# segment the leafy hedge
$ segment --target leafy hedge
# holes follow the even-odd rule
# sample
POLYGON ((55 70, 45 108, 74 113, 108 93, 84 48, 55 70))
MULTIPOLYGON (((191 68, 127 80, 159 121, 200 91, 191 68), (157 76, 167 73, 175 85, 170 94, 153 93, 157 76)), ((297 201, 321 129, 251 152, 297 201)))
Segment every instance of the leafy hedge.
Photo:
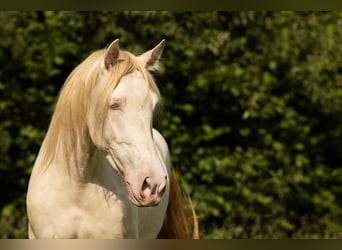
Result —
POLYGON ((167 40, 161 71, 155 75, 163 97, 163 111, 155 120, 155 125, 167 139, 171 150, 173 163, 181 175, 183 187, 192 195, 199 216, 202 238, 271 238, 342 237, 342 70, 342 14, 338 12, 307 13, 295 12, 78 12, 48 12, 0 12, 0 167, 1 198, 0 237, 26 237, 25 193, 30 172, 41 142, 45 134, 58 92, 69 72, 92 51, 103 47, 113 39, 119 37, 122 48, 139 53, 151 48, 163 38, 167 40))

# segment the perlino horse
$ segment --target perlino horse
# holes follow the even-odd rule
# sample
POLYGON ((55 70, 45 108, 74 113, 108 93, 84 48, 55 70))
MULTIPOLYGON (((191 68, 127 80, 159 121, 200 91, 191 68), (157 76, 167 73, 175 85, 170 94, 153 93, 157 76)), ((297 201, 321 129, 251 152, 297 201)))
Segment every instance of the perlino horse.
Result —
POLYGON ((29 221, 29 238, 155 238, 159 237, 172 238, 189 238, 189 227, 179 194, 178 184, 170 169, 170 158, 167 144, 159 132, 152 127, 153 113, 160 100, 160 93, 149 71, 156 70, 164 45, 164 40, 154 48, 138 56, 119 49, 118 38, 105 49, 94 52, 72 71, 61 90, 49 128, 38 155, 32 171, 27 194, 27 209, 29 221))

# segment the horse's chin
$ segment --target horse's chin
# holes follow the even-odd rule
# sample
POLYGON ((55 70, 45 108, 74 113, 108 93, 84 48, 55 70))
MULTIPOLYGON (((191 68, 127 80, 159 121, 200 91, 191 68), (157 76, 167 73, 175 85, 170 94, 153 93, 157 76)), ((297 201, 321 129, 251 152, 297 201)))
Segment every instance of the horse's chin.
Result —
POLYGON ((129 200, 130 200, 132 204, 138 207, 154 207, 159 205, 160 201, 160 199, 155 200, 151 201, 141 201, 137 199, 134 197, 129 196, 129 200))

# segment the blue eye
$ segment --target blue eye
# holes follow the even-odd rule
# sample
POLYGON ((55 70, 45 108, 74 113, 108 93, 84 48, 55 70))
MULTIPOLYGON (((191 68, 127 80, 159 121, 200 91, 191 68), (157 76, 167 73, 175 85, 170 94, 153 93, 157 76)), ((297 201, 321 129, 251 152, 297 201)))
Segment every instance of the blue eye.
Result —
POLYGON ((120 109, 120 107, 119 103, 112 103, 110 106, 110 107, 112 110, 116 110, 120 109))

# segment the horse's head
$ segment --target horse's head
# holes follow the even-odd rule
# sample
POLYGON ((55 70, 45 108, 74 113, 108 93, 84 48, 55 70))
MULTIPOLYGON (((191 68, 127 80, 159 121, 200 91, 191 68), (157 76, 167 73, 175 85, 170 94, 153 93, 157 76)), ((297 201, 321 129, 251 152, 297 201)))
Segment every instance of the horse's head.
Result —
POLYGON ((153 49, 137 57, 128 52, 119 51, 118 40, 114 40, 104 51, 100 64, 100 70, 96 75, 96 85, 89 101, 89 111, 87 119, 90 135, 95 145, 104 151, 109 162, 123 177, 126 183, 130 200, 137 206, 153 206, 158 205, 168 184, 167 169, 154 144, 152 126, 153 112, 159 101, 159 90, 148 71, 156 68, 164 46, 164 40, 153 49))

